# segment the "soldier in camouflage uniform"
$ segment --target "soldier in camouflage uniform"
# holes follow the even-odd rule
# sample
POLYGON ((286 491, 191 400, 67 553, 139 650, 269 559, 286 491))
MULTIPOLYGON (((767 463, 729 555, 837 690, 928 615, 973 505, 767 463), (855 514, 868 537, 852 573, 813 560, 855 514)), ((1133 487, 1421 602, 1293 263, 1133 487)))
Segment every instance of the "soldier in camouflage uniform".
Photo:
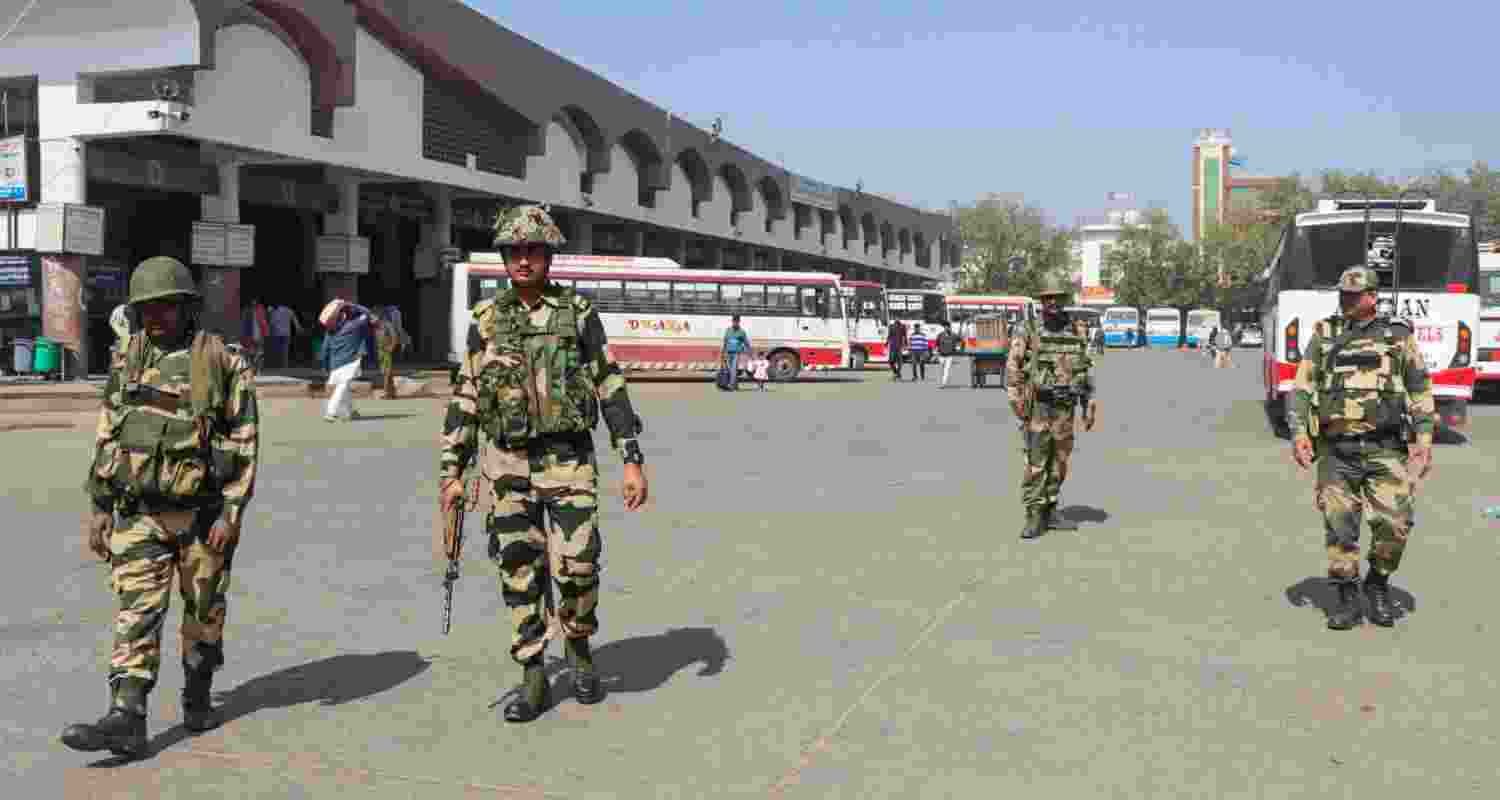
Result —
POLYGON ((1061 282, 1052 282, 1038 294, 1043 307, 1041 324, 1031 321, 1012 339, 1006 366, 1006 384, 1011 408, 1022 423, 1027 458, 1020 487, 1026 509, 1026 522, 1020 537, 1033 540, 1048 529, 1069 530, 1077 528, 1056 514, 1059 491, 1067 476, 1070 456, 1073 448, 1075 404, 1085 402, 1084 430, 1093 429, 1097 412, 1091 368, 1092 364, 1085 339, 1079 335, 1062 308, 1070 291, 1061 282))
POLYGON ((1378 274, 1368 266, 1347 269, 1339 279, 1341 313, 1317 322, 1301 357, 1288 410, 1288 423, 1294 439, 1293 459, 1304 470, 1317 460, 1316 498, 1324 519, 1329 560, 1328 575, 1338 594, 1338 604, 1329 615, 1328 627, 1342 631, 1359 625, 1362 615, 1359 587, 1361 515, 1368 510, 1372 541, 1364 590, 1370 603, 1370 621, 1390 627, 1396 618, 1388 596, 1388 580, 1399 565, 1413 521, 1412 476, 1423 477, 1430 468, 1435 422, 1435 403, 1429 376, 1411 330, 1405 323, 1376 315, 1378 274))
POLYGON ((109 673, 110 709, 97 723, 71 725, 61 736, 66 746, 83 751, 109 750, 119 755, 140 755, 146 747, 147 696, 158 680, 162 630, 169 605, 172 576, 177 573, 183 604, 181 647, 185 679, 182 702, 184 724, 192 731, 210 730, 220 722, 210 699, 213 673, 223 664, 223 633, 230 568, 245 511, 253 492, 257 461, 257 406, 252 369, 216 335, 195 331, 200 297, 188 267, 170 257, 155 257, 142 262, 131 277, 129 301, 143 322, 124 347, 113 351, 91 466, 85 484, 93 509, 85 530, 87 547, 111 565, 111 583, 119 601, 109 673))
POLYGON ((623 500, 628 511, 638 510, 648 498, 643 456, 636 438, 642 427, 628 397, 624 375, 608 354, 603 325, 589 298, 547 281, 552 256, 565 240, 545 209, 523 205, 497 219, 495 245, 503 253, 512 286, 474 309, 479 335, 472 338, 449 404, 442 439, 440 503, 445 511, 463 498, 462 475, 478 452, 481 474, 493 487, 495 507, 486 520, 491 558, 498 563, 503 601, 510 610, 512 658, 523 667, 522 689, 503 714, 511 722, 529 722, 547 709, 551 701, 542 657, 548 640, 560 636, 573 671, 574 695, 581 703, 596 703, 603 697, 587 638, 598 631, 598 578, 602 541, 597 521, 597 471, 592 433, 602 415, 614 448, 624 459, 623 500), (557 582, 558 600, 555 613, 543 608, 551 598, 549 576, 557 582))

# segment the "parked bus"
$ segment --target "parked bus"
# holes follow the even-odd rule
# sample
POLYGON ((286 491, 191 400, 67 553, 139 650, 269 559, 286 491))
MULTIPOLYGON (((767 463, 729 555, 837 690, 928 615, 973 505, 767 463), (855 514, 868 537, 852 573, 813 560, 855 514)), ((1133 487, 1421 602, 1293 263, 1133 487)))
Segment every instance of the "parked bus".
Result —
POLYGON ((1481 307, 1478 335, 1476 380, 1487 382, 1491 385, 1500 385, 1500 249, 1491 252, 1479 254, 1481 307))
POLYGON ((1211 309, 1193 309, 1188 312, 1186 318, 1186 344, 1191 347, 1205 346, 1209 343, 1199 341, 1203 338, 1209 336, 1213 329, 1221 326, 1221 316, 1219 311, 1211 309))
POLYGON ((1274 414, 1284 414, 1286 394, 1290 392, 1302 352, 1317 322, 1340 312, 1337 278, 1351 265, 1370 264, 1380 277, 1380 311, 1409 322, 1429 372, 1438 406, 1439 426, 1466 428, 1475 377, 1474 336, 1479 327, 1480 277, 1473 221, 1469 215, 1436 211, 1435 201, 1427 199, 1398 201, 1323 199, 1315 211, 1299 214, 1286 228, 1266 273, 1268 298, 1263 310, 1265 395, 1274 414))
POLYGON ((1141 332, 1142 326, 1139 309, 1128 306, 1112 306, 1106 308, 1101 322, 1104 332, 1105 347, 1122 347, 1133 348, 1142 345, 1141 332))
POLYGON ((1039 303, 1027 296, 959 294, 948 295, 946 299, 956 333, 964 339, 966 348, 973 349, 977 347, 977 342, 971 321, 976 315, 1003 315, 1012 326, 1034 319, 1039 315, 1039 303))
POLYGON ((856 280, 842 280, 841 290, 845 303, 845 317, 848 321, 850 344, 850 367, 858 371, 870 363, 889 365, 887 342, 889 323, 886 290, 880 283, 856 280))
POLYGON ((1177 348, 1181 340, 1183 320, 1181 312, 1175 308, 1158 307, 1146 309, 1146 339, 1148 346, 1177 348))
MULTIPOLYGON (((894 289, 886 288, 886 301, 890 320, 899 320, 907 327, 908 336, 916 323, 925 326, 923 331, 929 340, 934 340, 941 329, 942 323, 950 321, 949 309, 943 292, 936 290, 910 289, 894 289)), ((937 357, 935 347, 929 351, 928 360, 935 361, 937 357)))
MULTIPOLYGON (((683 269, 679 267, 581 266, 555 259, 548 278, 592 297, 605 329, 613 359, 625 370, 718 370, 720 346, 731 315, 738 313, 756 351, 766 351, 773 380, 794 380, 804 370, 841 369, 849 362, 849 340, 839 276, 829 273, 683 269)), ((456 264, 450 310, 450 360, 456 364, 467 348, 472 306, 510 286, 502 258, 498 253, 472 253, 468 261, 456 264)))

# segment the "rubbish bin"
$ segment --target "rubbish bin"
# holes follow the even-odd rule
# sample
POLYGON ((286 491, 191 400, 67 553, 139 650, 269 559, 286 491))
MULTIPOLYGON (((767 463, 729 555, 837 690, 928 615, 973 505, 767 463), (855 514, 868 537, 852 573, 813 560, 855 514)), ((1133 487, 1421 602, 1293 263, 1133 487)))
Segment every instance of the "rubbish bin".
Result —
POLYGON ((59 343, 46 337, 38 337, 34 343, 34 356, 33 371, 42 374, 46 374, 57 371, 60 366, 60 352, 59 343))
POLYGON ((13 359, 13 370, 18 374, 26 374, 32 372, 34 345, 34 340, 30 338, 18 338, 14 340, 13 359))

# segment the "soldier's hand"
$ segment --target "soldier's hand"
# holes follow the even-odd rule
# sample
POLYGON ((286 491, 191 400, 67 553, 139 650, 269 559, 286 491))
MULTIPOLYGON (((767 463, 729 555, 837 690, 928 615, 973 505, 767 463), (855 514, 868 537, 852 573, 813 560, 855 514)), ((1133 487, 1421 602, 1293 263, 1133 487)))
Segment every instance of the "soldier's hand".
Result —
POLYGON ((240 535, 240 526, 222 517, 216 520, 210 530, 207 545, 217 553, 222 553, 236 544, 240 535))
POLYGON ((649 495, 648 483, 640 464, 626 464, 623 471, 622 492, 624 506, 627 511, 636 511, 644 505, 649 495))
POLYGON ((1408 462, 1407 460, 1408 471, 1418 478, 1425 478, 1432 468, 1432 453, 1431 446, 1413 445, 1409 449, 1408 462))
POLYGON ((440 513, 446 513, 463 499, 464 487, 463 481, 450 478, 445 480, 440 491, 439 506, 440 513))
POLYGON ((1097 419, 1097 400, 1090 399, 1088 403, 1084 417, 1084 431, 1091 431, 1095 426, 1097 419))
POLYGON ((1024 419, 1024 409, 1022 404, 1018 401, 1010 402, 1010 406, 1013 413, 1018 419, 1024 419))
POLYGON ((108 541, 114 527, 114 517, 112 512, 93 510, 85 522, 85 536, 87 549, 106 562, 110 560, 110 551, 108 545, 108 541))
POLYGON ((1293 449, 1293 458, 1295 463, 1301 468, 1306 469, 1310 467, 1313 461, 1314 452, 1312 442, 1308 437, 1299 435, 1295 439, 1293 449))

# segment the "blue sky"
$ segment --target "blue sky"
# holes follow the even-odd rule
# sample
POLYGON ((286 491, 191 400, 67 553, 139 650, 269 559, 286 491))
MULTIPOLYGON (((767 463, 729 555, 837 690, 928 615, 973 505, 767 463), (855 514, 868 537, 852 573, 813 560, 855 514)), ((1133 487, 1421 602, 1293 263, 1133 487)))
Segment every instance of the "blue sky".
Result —
POLYGON ((1196 127, 1229 127, 1250 174, 1314 173, 1324 168, 1405 173, 1436 165, 1461 167, 1476 158, 1500 163, 1500 113, 1493 100, 1500 3, 1461 2, 1402 12, 1375 4, 1299 2, 1181 6, 1177 4, 1066 2, 1028 8, 995 2, 674 2, 670 0, 542 4, 509 0, 466 0, 497 22, 701 126, 723 113, 726 139, 814 179, 889 195, 920 205, 944 207, 992 192, 1019 192, 1063 222, 1102 209, 1107 191, 1132 192, 1140 202, 1164 205, 1183 229, 1190 229, 1190 150, 1196 127))

